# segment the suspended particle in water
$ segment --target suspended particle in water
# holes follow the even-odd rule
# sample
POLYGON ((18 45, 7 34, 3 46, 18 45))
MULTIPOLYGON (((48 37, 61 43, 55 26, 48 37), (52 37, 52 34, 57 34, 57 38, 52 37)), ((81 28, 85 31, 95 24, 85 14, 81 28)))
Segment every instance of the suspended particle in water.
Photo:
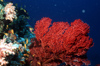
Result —
POLYGON ((57 4, 54 4, 54 6, 57 6, 57 4))
POLYGON ((83 8, 82 13, 85 13, 85 10, 83 8))

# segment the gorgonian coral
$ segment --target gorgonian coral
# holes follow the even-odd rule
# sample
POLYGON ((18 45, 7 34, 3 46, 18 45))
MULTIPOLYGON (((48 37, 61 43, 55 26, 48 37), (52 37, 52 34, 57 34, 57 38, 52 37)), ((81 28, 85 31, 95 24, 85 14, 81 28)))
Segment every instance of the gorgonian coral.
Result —
MULTIPOLYGON (((36 61, 36 66, 37 64, 39 65, 43 65, 53 60, 53 61, 57 59, 63 62, 67 62, 66 58, 74 56, 80 56, 85 55, 88 49, 93 46, 93 41, 91 37, 90 39, 88 35, 89 31, 89 25, 88 25, 80 20, 81 19, 78 19, 71 23, 71 25, 68 24, 68 22, 54 22, 52 25, 51 22, 52 20, 49 18, 43 17, 45 18, 41 18, 43 19, 37 21, 35 27, 35 29, 34 33, 36 34, 36 38, 33 43, 33 48, 31 45, 30 51, 34 58, 33 61, 35 61, 36 61)), ((58 62, 57 64, 59 64, 58 62)), ((35 64, 34 62, 33 63, 35 64)))

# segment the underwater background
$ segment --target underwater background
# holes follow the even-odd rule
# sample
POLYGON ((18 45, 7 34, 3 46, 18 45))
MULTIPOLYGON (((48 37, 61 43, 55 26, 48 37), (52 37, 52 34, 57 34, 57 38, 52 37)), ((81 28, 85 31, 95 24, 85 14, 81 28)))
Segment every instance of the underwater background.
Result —
POLYGON ((90 31, 89 36, 93 38, 94 46, 88 50, 87 55, 88 60, 92 61, 91 62, 91 65, 89 66, 95 66, 96 64, 100 64, 100 41, 99 43, 100 39, 100 0, 4 0, 9 2, 10 1, 11 1, 15 4, 18 4, 19 7, 23 7, 29 14, 30 18, 28 21, 34 29, 34 26, 37 20, 39 20, 43 17, 50 17, 52 20, 52 22, 62 21, 66 22, 66 21, 70 23, 71 22, 72 22, 76 19, 80 19, 86 23, 90 26, 90 31))

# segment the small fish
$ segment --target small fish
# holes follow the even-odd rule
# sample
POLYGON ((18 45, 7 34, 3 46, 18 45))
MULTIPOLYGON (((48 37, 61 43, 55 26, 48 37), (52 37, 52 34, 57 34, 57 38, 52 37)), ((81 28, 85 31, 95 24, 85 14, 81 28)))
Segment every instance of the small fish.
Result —
POLYGON ((31 27, 29 27, 30 32, 33 34, 33 30, 35 30, 31 27))
POLYGON ((26 19, 30 19, 30 17, 26 17, 26 19))
POLYGON ((9 34, 8 33, 4 33, 3 39, 8 37, 9 34))
POLYGON ((25 61, 20 61, 20 63, 21 65, 25 64, 25 61))
POLYGON ((25 14, 26 12, 26 10, 24 9, 25 14))
POLYGON ((29 27, 30 30, 35 30, 31 27, 29 27))
POLYGON ((18 47, 19 51, 21 48, 22 47, 18 47))
POLYGON ((7 24, 6 29, 8 29, 8 25, 7 24))
POLYGON ((28 60, 28 58, 24 58, 27 60, 28 60))
POLYGON ((28 54, 30 54, 30 51, 27 51, 28 54))
POLYGON ((26 44, 24 44, 25 50, 26 48, 26 44))
POLYGON ((26 39, 26 44, 28 44, 28 39, 26 39))
POLYGON ((8 36, 8 33, 3 33, 7 36, 8 36))
POLYGON ((0 1, 3 2, 3 0, 0 1))
POLYGON ((40 61, 39 63, 38 61, 37 64, 41 65, 40 61))
POLYGON ((31 56, 34 57, 36 55, 34 54, 31 56))
POLYGON ((28 57, 29 57, 28 53, 27 56, 28 57))
POLYGON ((29 62, 32 63, 34 61, 29 62))
POLYGON ((20 61, 20 64, 23 64, 21 65, 25 64, 25 58, 23 56, 20 61))
POLYGON ((25 50, 27 48, 26 44, 28 44, 28 39, 25 40, 27 41, 22 43, 24 43, 25 50))
POLYGON ((27 54, 24 54, 24 56, 27 56, 27 54))
POLYGON ((13 34, 14 34, 14 30, 12 29, 7 32, 13 34))
POLYGON ((13 35, 14 40, 18 39, 17 38, 17 36, 15 35, 13 35))

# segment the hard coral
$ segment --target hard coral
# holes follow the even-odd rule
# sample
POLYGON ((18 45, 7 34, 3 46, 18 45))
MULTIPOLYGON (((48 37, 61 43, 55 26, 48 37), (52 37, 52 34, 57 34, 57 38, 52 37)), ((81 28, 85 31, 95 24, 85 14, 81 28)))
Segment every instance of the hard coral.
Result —
POLYGON ((85 23, 83 22, 79 19, 78 19, 71 23, 71 25, 68 24, 68 22, 54 22, 51 26, 51 19, 49 18, 43 17, 45 18, 43 18, 40 20, 36 22, 35 29, 34 33, 36 34, 36 39, 38 40, 34 40, 33 45, 32 49, 31 47, 30 50, 31 54, 34 55, 35 58, 39 58, 36 60, 41 63, 43 66, 46 63, 50 62, 50 61, 58 59, 59 60, 63 62, 66 62, 66 58, 69 57, 76 56, 80 56, 85 55, 88 49, 93 46, 93 42, 92 38, 88 38, 90 37, 86 34, 89 33, 89 26, 85 23))

